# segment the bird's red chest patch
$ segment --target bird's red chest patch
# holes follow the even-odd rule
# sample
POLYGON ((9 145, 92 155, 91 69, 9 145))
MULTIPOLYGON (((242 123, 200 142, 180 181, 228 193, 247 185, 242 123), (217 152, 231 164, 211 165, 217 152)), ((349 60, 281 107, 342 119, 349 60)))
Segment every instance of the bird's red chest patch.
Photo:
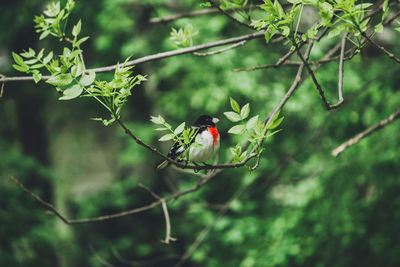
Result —
POLYGON ((213 147, 216 147, 214 146, 218 143, 218 139, 219 135, 218 131, 216 127, 208 127, 208 131, 209 131, 213 138, 213 147))

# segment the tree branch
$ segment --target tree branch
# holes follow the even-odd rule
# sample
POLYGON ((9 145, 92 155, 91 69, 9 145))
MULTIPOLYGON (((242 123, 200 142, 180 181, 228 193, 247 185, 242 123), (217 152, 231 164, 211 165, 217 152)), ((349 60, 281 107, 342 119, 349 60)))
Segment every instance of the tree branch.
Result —
MULTIPOLYGON (((211 48, 239 42, 244 41, 248 41, 253 39, 260 38, 264 37, 265 31, 261 31, 254 33, 226 39, 199 45, 168 51, 146 56, 133 60, 127 62, 126 66, 140 65, 141 64, 157 60, 184 54, 186 54, 211 48)), ((33 81, 33 77, 29 76, 21 76, 19 77, 1 77, 0 82, 28 81, 33 81)), ((117 65, 110 65, 112 66, 101 67, 99 68, 87 69, 85 73, 88 73, 89 71, 93 71, 97 73, 113 71, 117 68, 117 65)), ((43 76, 41 80, 47 80, 51 76, 43 76)))
POLYGON ((358 134, 354 137, 345 142, 333 150, 331 154, 335 157, 339 156, 344 150, 360 141, 364 138, 377 131, 381 129, 387 125, 400 117, 400 109, 397 110, 397 111, 392 114, 387 118, 374 125, 362 132, 358 134))
POLYGON ((42 205, 46 207, 49 211, 61 219, 64 223, 69 224, 70 224, 70 221, 60 214, 51 203, 45 201, 31 191, 27 188, 20 182, 14 177, 11 175, 9 175, 9 179, 17 185, 24 191, 30 195, 38 202, 42 205))
MULTIPOLYGON (((49 210, 66 224, 70 225, 94 222, 103 221, 122 217, 149 210, 161 204, 161 206, 163 201, 159 199, 149 204, 136 208, 112 214, 89 218, 81 219, 68 219, 55 209, 51 203, 45 201, 28 189, 14 177, 10 175, 10 180, 16 184, 24 191, 29 194, 39 203, 49 210)), ((202 177, 196 185, 191 188, 178 192, 162 198, 165 202, 175 199, 198 190, 211 179, 220 173, 223 169, 243 166, 247 161, 256 155, 248 156, 243 162, 234 164, 229 164, 209 166, 196 166, 196 169, 208 169, 212 168, 216 170, 202 177)), ((290 89, 271 114, 266 120, 266 124, 269 124, 276 113, 281 109, 291 96, 300 83, 301 81, 301 74, 304 68, 304 63, 299 68, 298 72, 290 89)), ((134 135, 132 133, 120 120, 116 120, 126 132, 129 135, 139 144, 145 147, 151 151, 158 154, 177 166, 182 164, 175 162, 144 143, 134 135)), ((309 45, 305 53, 305 58, 308 58, 309 54, 310 54, 313 41, 309 40, 309 45)), ((185 168, 192 166, 183 166, 185 168)))
POLYGON ((400 59, 397 58, 394 54, 390 52, 386 49, 383 46, 379 45, 374 41, 364 32, 361 32, 362 36, 375 47, 378 49, 391 59, 398 63, 400 63, 400 59))
MULTIPOLYGON (((10 174, 9 179, 21 188, 25 192, 27 193, 39 203, 60 219, 67 225, 71 225, 95 222, 103 221, 122 217, 141 212, 151 209, 163 203, 160 199, 159 199, 147 205, 117 213, 95 217, 82 219, 69 219, 64 216, 50 203, 45 201, 27 188, 20 182, 14 177, 10 174)), ((201 178, 197 184, 191 188, 181 191, 175 193, 163 198, 164 201, 166 202, 171 200, 180 198, 180 197, 198 190, 206 183, 218 174, 219 174, 221 170, 217 170, 201 178)))
POLYGON ((333 105, 330 105, 327 101, 324 92, 315 75, 314 72, 308 63, 306 59, 302 56, 297 47, 296 48, 297 53, 302 62, 304 63, 316 87, 325 106, 327 110, 330 110, 338 108, 343 102, 344 101, 343 96, 342 90, 343 84, 343 71, 344 53, 346 38, 347 34, 345 34, 341 42, 341 49, 339 65, 339 70, 338 89, 339 99, 337 103, 333 105))

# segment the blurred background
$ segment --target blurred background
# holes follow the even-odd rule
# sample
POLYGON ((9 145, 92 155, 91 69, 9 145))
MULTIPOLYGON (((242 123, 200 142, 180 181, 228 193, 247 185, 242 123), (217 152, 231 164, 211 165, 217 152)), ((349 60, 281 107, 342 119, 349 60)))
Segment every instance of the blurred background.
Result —
MULTIPOLYGON (((156 172, 153 168, 161 159, 134 143, 117 125, 106 127, 90 118, 105 115, 100 105, 85 97, 71 101, 58 101, 58 93, 47 83, 11 82, 6 84, 0 103, 0 266, 172 266, 180 260, 204 229, 211 229, 183 266, 400 266, 400 123, 395 122, 348 149, 337 158, 331 157, 331 151, 343 142, 386 117, 400 107, 400 66, 369 45, 352 60, 345 63, 344 88, 345 104, 338 110, 326 111, 311 80, 307 79, 280 113, 286 117, 281 125, 282 131, 268 140, 259 168, 250 174, 245 168, 225 170, 198 191, 168 203, 173 235, 178 240, 166 245, 159 241, 165 237, 165 222, 161 206, 142 213, 107 221, 69 226, 54 216, 45 213, 45 209, 8 179, 11 174, 45 200, 50 202, 68 218, 87 218, 118 212, 148 204, 154 200, 149 193, 137 186, 141 182, 162 196, 194 186, 199 178, 172 169, 156 172), (228 210, 219 216, 224 205, 236 194, 228 210)), ((250 102, 252 115, 266 117, 277 104, 291 85, 298 68, 290 67, 235 73, 232 69, 272 64, 291 48, 286 43, 266 44, 262 37, 243 46, 214 56, 198 57, 188 54, 139 65, 133 71, 147 76, 148 81, 135 88, 122 113, 122 118, 136 135, 166 153, 171 143, 158 143, 160 134, 149 120, 150 116, 160 114, 176 127, 182 120, 190 124, 201 114, 210 114, 221 119, 219 126, 222 141, 219 159, 223 163, 230 155, 229 148, 238 141, 226 132, 232 125, 222 114, 230 109, 228 97, 233 97, 242 105, 250 102)), ((174 49, 170 36, 171 28, 180 28, 190 24, 198 34, 192 39, 195 45, 250 33, 249 29, 234 24, 226 17, 218 14, 179 19, 168 23, 149 23, 151 18, 203 9, 197 1, 77 0, 77 4, 69 20, 74 24, 82 18, 82 36, 90 35, 90 39, 82 46, 87 66, 91 68, 111 65, 123 61, 129 56, 136 58, 174 49)), ((40 0, 3 0, 0 14, 0 73, 9 76, 23 75, 12 69, 11 51, 19 52, 28 48, 62 51, 59 42, 52 37, 39 42, 32 18, 42 12, 46 3, 40 0)), ((337 101, 338 61, 321 66, 316 74, 331 104, 337 101)), ((400 55, 399 34, 390 27, 374 38, 395 54, 400 55)), ((310 59, 319 59, 339 41, 338 37, 324 40, 314 46, 310 59)), ((318 18, 314 11, 308 10, 308 19, 312 22, 318 18)), ((104 73, 99 78, 110 79, 114 73, 104 73)))

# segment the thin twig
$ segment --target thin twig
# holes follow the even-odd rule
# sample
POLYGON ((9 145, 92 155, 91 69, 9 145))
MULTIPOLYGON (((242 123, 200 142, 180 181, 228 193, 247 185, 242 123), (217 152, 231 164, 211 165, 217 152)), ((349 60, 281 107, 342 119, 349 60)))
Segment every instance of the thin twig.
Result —
POLYGON ((203 53, 194 52, 191 54, 202 57, 205 56, 215 55, 226 51, 232 49, 239 47, 239 46, 243 46, 247 41, 248 40, 244 40, 242 41, 227 47, 214 51, 203 53))
POLYGON ((297 53, 302 62, 304 63, 315 85, 325 106, 329 111, 331 109, 329 104, 326 100, 324 92, 321 87, 319 83, 314 74, 314 72, 311 68, 308 63, 301 54, 299 50, 296 48, 297 53))
POLYGON ((257 30, 257 28, 241 21, 237 19, 228 12, 224 10, 217 4, 212 0, 208 0, 209 3, 216 8, 216 9, 234 22, 242 26, 244 26, 248 28, 253 30, 257 30))
POLYGON ((374 41, 364 32, 361 32, 362 36, 369 41, 372 45, 378 49, 391 59, 398 63, 400 63, 400 59, 397 58, 394 54, 390 52, 382 46, 378 44, 374 41))
POLYGON ((387 18, 384 22, 383 24, 385 25, 389 25, 390 24, 400 16, 400 10, 396 12, 391 18, 387 18))
MULTIPOLYGON (((277 68, 283 65, 290 65, 294 62, 289 62, 288 59, 291 55, 292 56, 295 51, 293 50, 289 50, 285 55, 278 59, 276 63, 271 65, 261 66, 259 66, 251 68, 238 69, 234 69, 232 70, 236 72, 243 71, 252 71, 260 69, 273 68, 277 68)), ((295 63, 292 65, 297 66, 301 64, 299 64, 295 63)))
MULTIPOLYGON (((83 56, 83 52, 79 53, 79 55, 81 62, 83 66, 83 73, 87 72, 86 71, 86 67, 85 62, 83 56)), ((73 40, 69 39, 71 38, 65 37, 64 38, 65 40, 70 43, 73 44, 73 40)), ((80 47, 81 46, 77 46, 78 49, 81 50, 80 47)))
MULTIPOLYGON (((278 111, 281 110, 286 103, 293 94, 296 89, 297 89, 301 82, 302 81, 301 76, 304 69, 305 64, 304 63, 300 65, 294 80, 289 90, 288 91, 278 104, 273 111, 268 117, 269 118, 265 121, 265 125, 266 125, 270 124, 272 120, 278 111)), ((307 60, 309 56, 313 45, 313 40, 309 40, 308 42, 308 46, 305 52, 304 56, 307 60)))
MULTIPOLYGON (((182 18, 194 17, 206 15, 218 14, 221 12, 216 8, 209 8, 211 9, 198 10, 190 12, 184 13, 175 14, 163 17, 150 18, 149 23, 155 24, 158 23, 166 23, 182 18)), ((230 9, 226 11, 228 12, 233 12, 241 10, 236 8, 234 9, 230 9)), ((242 9, 247 10, 248 10, 252 7, 248 6, 247 6, 242 9)))
POLYGON ((171 227, 169 215, 166 202, 164 199, 161 199, 161 202, 163 210, 165 216, 166 226, 166 236, 164 240, 161 240, 161 242, 168 244, 171 242, 169 241, 175 241, 178 239, 171 237, 171 227))
POLYGON ((255 165, 249 169, 249 171, 253 171, 257 169, 258 168, 260 163, 261 157, 262 154, 260 152, 257 157, 257 160, 255 165))
POLYGON ((338 102, 334 105, 330 105, 327 101, 323 90, 316 77, 314 73, 315 70, 312 69, 306 59, 302 56, 297 47, 296 48, 297 53, 302 62, 304 63, 316 87, 325 106, 327 110, 330 110, 335 109, 342 105, 343 101, 344 101, 343 96, 343 67, 344 57, 345 45, 347 34, 345 34, 342 39, 340 47, 341 47, 339 66, 338 90, 339 98, 338 102))
MULTIPOLYGON (((27 188, 20 182, 14 177, 10 175, 9 177, 11 181, 18 185, 21 189, 30 195, 39 203, 47 208, 50 212, 58 217, 65 223, 69 225, 79 224, 86 223, 103 221, 122 217, 142 212, 153 208, 163 203, 159 199, 147 205, 117 213, 95 217, 82 219, 68 219, 59 212, 54 207, 51 203, 45 201, 31 191, 27 188)), ((216 170, 208 175, 204 176, 196 185, 191 188, 181 191, 177 192, 173 194, 163 198, 166 201, 177 199, 187 194, 194 192, 198 190, 206 183, 218 174, 219 174, 221 170, 216 170)))
MULTIPOLYGON (((2 98, 4 91, 5 84, 6 83, 2 82, 0 92, 0 98, 2 98)), ((0 73, 0 78, 5 78, 5 76, 1 74, 0 73)))
POLYGON ((31 191, 27 188, 20 182, 14 177, 11 175, 9 175, 9 179, 17 185, 24 191, 29 194, 38 202, 44 206, 49 210, 55 215, 61 219, 64 223, 69 224, 70 224, 69 220, 67 219, 59 213, 51 203, 45 201, 31 191))
POLYGON ((99 261, 102 265, 109 267, 114 267, 114 265, 110 263, 103 258, 99 255, 98 254, 97 252, 92 245, 89 245, 89 249, 92 253, 99 261))
POLYGON ((338 73, 339 71, 338 86, 338 98, 339 98, 337 103, 329 107, 332 109, 335 109, 342 105, 344 101, 343 94, 343 75, 344 55, 345 45, 346 41, 347 33, 343 36, 341 43, 341 49, 339 63, 339 68, 338 73))
POLYGON ((161 242, 168 244, 171 242, 169 241, 175 241, 178 239, 171 237, 171 226, 170 219, 166 203, 165 199, 164 199, 160 197, 146 186, 140 183, 139 186, 143 188, 147 191, 155 198, 161 201, 161 203, 165 219, 166 223, 166 236, 164 240, 161 240, 161 242))
POLYGON ((387 118, 374 125, 362 132, 358 134, 354 137, 345 142, 333 150, 331 154, 335 157, 336 157, 346 149, 351 146, 357 143, 369 135, 381 129, 387 125, 388 124, 399 118, 400 118, 400 109, 397 110, 397 111, 392 114, 387 118))
POLYGON ((279 67, 276 63, 274 64, 267 65, 263 65, 247 68, 232 69, 232 71, 237 72, 248 71, 252 71, 265 69, 276 68, 283 66, 292 67, 297 67, 302 64, 300 63, 302 62, 294 61, 289 61, 289 60, 280 65, 279 67))

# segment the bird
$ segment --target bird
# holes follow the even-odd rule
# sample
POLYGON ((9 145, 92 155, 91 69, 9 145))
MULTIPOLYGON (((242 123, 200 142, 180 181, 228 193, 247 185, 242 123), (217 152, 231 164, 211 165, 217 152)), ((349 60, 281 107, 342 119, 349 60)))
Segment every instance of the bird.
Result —
MULTIPOLYGON (((188 156, 189 161, 196 163, 204 163, 212 157, 219 148, 219 144, 220 136, 218 131, 215 125, 219 122, 218 118, 207 115, 201 115, 194 123, 190 128, 197 130, 194 137, 192 142, 189 147, 189 158, 188 156)), ((183 156, 184 149, 179 142, 175 142, 171 148, 167 156, 168 157, 174 160, 178 158, 183 156)), ((160 170, 164 168, 169 165, 169 161, 165 160, 157 165, 156 169, 160 170)))

